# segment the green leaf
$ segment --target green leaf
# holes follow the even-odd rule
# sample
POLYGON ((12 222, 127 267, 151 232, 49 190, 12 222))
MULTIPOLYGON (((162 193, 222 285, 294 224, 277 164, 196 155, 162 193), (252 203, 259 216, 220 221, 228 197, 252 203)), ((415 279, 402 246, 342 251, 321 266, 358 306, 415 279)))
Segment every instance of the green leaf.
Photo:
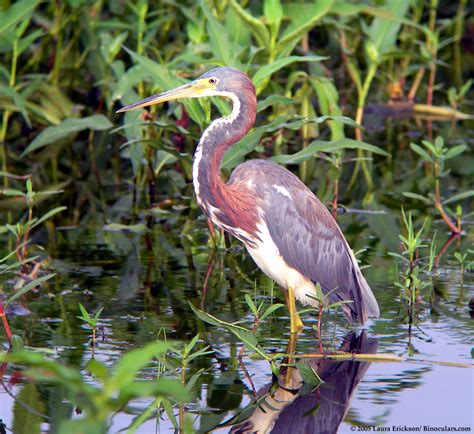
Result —
POLYGON ((337 0, 331 9, 331 13, 333 13, 344 17, 349 15, 349 17, 358 15, 362 13, 365 13, 369 15, 385 17, 386 18, 392 18, 393 14, 390 10, 383 8, 379 7, 375 7, 361 3, 352 3, 347 1, 343 1, 337 0))
POLYGON ((68 420, 64 419, 60 421, 58 434, 84 433, 91 434, 102 434, 108 431, 106 422, 102 421, 98 421, 91 419, 82 418, 80 419, 68 420))
POLYGON ((260 112, 271 106, 279 104, 287 106, 290 105, 294 104, 297 102, 293 99, 280 95, 273 94, 275 95, 271 95, 263 100, 258 102, 257 107, 257 112, 260 112))
POLYGON ((468 190, 470 191, 463 192, 455 195, 443 201, 442 204, 444 205, 455 202, 474 196, 474 190, 468 190))
POLYGON ((26 197, 26 194, 22 191, 17 189, 5 188, 4 189, 0 189, 0 194, 4 195, 5 196, 17 196, 26 197))
POLYGON ((118 78, 118 83, 114 86, 114 90, 111 98, 113 101, 121 99, 124 95, 128 93, 132 88, 140 83, 150 76, 149 72, 140 65, 134 65, 118 78))
POLYGON ((35 223, 30 227, 33 228, 39 225, 45 221, 49 219, 60 212, 61 212, 67 209, 68 208, 64 206, 60 206, 51 210, 45 214, 37 220, 36 219, 35 223))
POLYGON ((278 42, 277 46, 277 50, 280 56, 284 56, 292 52, 295 46, 304 35, 307 32, 314 27, 319 20, 329 12, 335 0, 319 0, 314 2, 308 3, 294 2, 296 3, 286 3, 283 5, 284 9, 284 15, 289 18, 290 22, 278 42))
POLYGON ((200 339, 199 334, 196 334, 192 340, 188 343, 185 344, 182 354, 184 359, 185 358, 186 358, 200 339))
POLYGON ((277 24, 277 27, 279 27, 279 24, 283 16, 283 11, 282 6, 280 0, 264 0, 263 8, 264 14, 267 19, 268 23, 273 24, 277 24))
POLYGON ((184 386, 177 380, 162 378, 160 379, 151 381, 136 381, 131 383, 127 383, 120 388, 117 400, 120 406, 127 404, 131 399, 146 397, 155 397, 159 396, 163 397, 170 398, 177 402, 187 402, 190 398, 184 386))
POLYGON ((18 93, 14 88, 8 87, 0 83, 0 95, 4 95, 10 98, 13 102, 13 103, 22 115, 29 128, 32 128, 31 124, 26 108, 26 101, 21 94, 18 93))
POLYGON ((280 25, 283 15, 283 11, 282 6, 280 0, 264 0, 263 9, 264 14, 269 25, 271 29, 272 36, 272 40, 276 40, 275 39, 279 31, 280 25))
POLYGON ((418 145, 413 143, 410 143, 410 145, 411 149, 421 157, 422 157, 422 159, 428 162, 433 163, 433 161, 429 154, 422 148, 418 145))
POLYGON ((433 204, 431 203, 433 202, 429 199, 421 195, 409 192, 403 192, 403 194, 404 196, 412 199, 419 200, 429 205, 433 204))
POLYGON ((369 40, 378 52, 379 58, 388 52, 397 48, 396 43, 401 25, 410 5, 410 0, 387 0, 383 6, 394 14, 390 17, 383 17, 379 16, 374 18, 367 32, 369 40))
POLYGON ((90 359, 86 366, 86 369, 93 375, 103 383, 105 382, 109 374, 108 370, 105 364, 93 358, 91 359, 90 359))
POLYGON ((33 31, 26 36, 22 38, 19 42, 18 47, 18 55, 22 54, 25 50, 32 46, 32 45, 35 41, 37 39, 41 37, 47 33, 41 29, 37 29, 39 30, 33 31))
POLYGON ((176 430, 177 431, 179 431, 179 426, 178 422, 174 413, 174 409, 169 400, 165 399, 162 401, 162 405, 165 411, 168 418, 172 423, 176 430))
POLYGON ((254 302, 251 297, 247 294, 245 294, 245 299, 247 304, 251 310, 255 317, 258 317, 258 310, 254 302))
MULTIPOLYGON (((321 114, 332 116, 342 116, 342 111, 338 105, 339 95, 337 89, 332 81, 324 77, 315 77, 311 79, 311 83, 318 96, 319 107, 321 114)), ((328 124, 331 130, 331 139, 336 140, 344 138, 344 128, 341 123, 334 121, 329 121, 328 124)))
POLYGON ((267 28, 262 21, 254 17, 243 9, 236 0, 230 0, 230 5, 235 11, 242 19, 250 29, 258 43, 260 48, 266 48, 270 46, 270 34, 267 28))
MULTIPOLYGON (((203 369, 202 367, 198 372, 194 373, 189 380, 187 380, 185 387, 186 391, 191 392, 192 388, 196 385, 197 381, 205 371, 204 367, 203 369)), ((215 352, 211 352, 209 353, 213 353, 215 352)))
POLYGON ((229 38, 228 33, 225 28, 213 15, 206 4, 202 1, 201 6, 207 20, 207 28, 210 41, 211 42, 212 52, 218 61, 225 66, 239 66, 235 61, 236 55, 234 47, 229 38))
POLYGON ((77 318, 79 318, 82 319, 90 325, 92 323, 92 319, 90 316, 90 315, 83 305, 80 302, 79 304, 79 308, 81 312, 82 316, 77 318))
POLYGON ((295 365, 305 384, 311 386, 313 389, 319 386, 324 382, 319 376, 317 372, 309 365, 304 363, 299 362, 295 364, 295 365))
POLYGON ((266 133, 276 131, 285 128, 296 130, 309 123, 314 123, 319 124, 329 120, 333 120, 353 126, 357 126, 353 120, 347 117, 341 116, 330 116, 310 117, 295 115, 281 115, 268 124, 258 127, 229 149, 226 153, 223 160, 222 167, 226 169, 231 169, 241 162, 248 153, 253 151, 258 144, 262 136, 266 133))
POLYGON ((207 323, 213 325, 222 327, 234 334, 237 338, 249 348, 258 354, 265 359, 269 360, 270 358, 265 352, 263 348, 259 345, 257 340, 255 336, 251 331, 239 326, 221 320, 199 309, 194 306, 189 302, 190 307, 198 317, 198 318, 207 323))
POLYGON ((290 56, 279 59, 269 64, 260 67, 252 78, 253 83, 257 89, 257 95, 259 89, 262 90, 265 80, 271 76, 272 74, 290 64, 297 62, 318 62, 327 59, 328 57, 313 55, 306 56, 290 56))
POLYGON ((104 309, 102 306, 96 313, 94 316, 93 320, 94 324, 97 324, 97 322, 100 316, 104 309))
POLYGON ((14 2, 7 10, 0 15, 0 35, 1 35, 7 32, 11 32, 13 30, 11 28, 29 16, 34 10, 38 4, 40 0, 23 0, 14 2))
POLYGON ((304 149, 292 155, 280 155, 270 158, 274 161, 281 164, 298 164, 313 157, 319 152, 323 152, 328 153, 344 149, 360 149, 386 156, 390 156, 387 152, 376 146, 363 142, 346 138, 335 140, 336 141, 328 141, 316 140, 312 142, 304 149))
POLYGON ((429 149, 432 154, 436 155, 437 153, 437 151, 434 145, 430 142, 426 140, 422 140, 422 144, 429 149))
POLYGON ((6 304, 10 304, 11 303, 15 300, 22 296, 34 288, 38 286, 44 282, 52 278, 56 275, 54 272, 53 274, 49 274, 35 279, 16 291, 7 301, 6 304))
POLYGON ((388 252, 388 255, 399 259, 400 260, 405 262, 409 262, 409 259, 406 257, 400 254, 393 252, 388 252))
POLYGON ((112 125, 108 118, 101 114, 78 119, 66 119, 58 125, 48 127, 40 133, 37 136, 27 147, 19 157, 22 158, 31 152, 77 132, 88 129, 97 131, 109 129, 112 125))
POLYGON ((275 303, 277 304, 273 304, 267 308, 265 312, 261 315, 260 319, 261 321, 265 319, 266 317, 270 315, 278 309, 279 309, 285 306, 284 304, 280 303, 275 303))
POLYGON ((149 364, 157 355, 162 354, 174 346, 168 342, 153 342, 141 348, 127 352, 118 363, 112 375, 106 385, 106 391, 110 394, 133 382, 138 372, 149 364))
POLYGON ((445 160, 451 159, 461 154, 466 150, 468 149, 468 146, 465 144, 462 144, 455 146, 447 151, 447 152, 444 157, 445 160))

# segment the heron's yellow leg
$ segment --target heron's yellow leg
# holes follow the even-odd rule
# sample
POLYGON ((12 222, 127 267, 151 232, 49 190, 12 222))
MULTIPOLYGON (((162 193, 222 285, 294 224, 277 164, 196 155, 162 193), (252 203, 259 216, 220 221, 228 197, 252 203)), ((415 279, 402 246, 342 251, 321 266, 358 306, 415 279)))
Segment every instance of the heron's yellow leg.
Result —
POLYGON ((294 388, 293 380, 294 376, 293 368, 291 366, 295 361, 295 357, 292 357, 295 355, 298 338, 298 333, 290 333, 290 336, 286 350, 287 357, 283 358, 283 363, 287 365, 285 375, 281 378, 284 382, 283 386, 287 388, 294 388))
POLYGON ((290 329, 291 333, 296 333, 302 330, 303 324, 296 309, 296 302, 295 298, 294 289, 289 285, 288 291, 288 295, 287 302, 290 314, 290 329))

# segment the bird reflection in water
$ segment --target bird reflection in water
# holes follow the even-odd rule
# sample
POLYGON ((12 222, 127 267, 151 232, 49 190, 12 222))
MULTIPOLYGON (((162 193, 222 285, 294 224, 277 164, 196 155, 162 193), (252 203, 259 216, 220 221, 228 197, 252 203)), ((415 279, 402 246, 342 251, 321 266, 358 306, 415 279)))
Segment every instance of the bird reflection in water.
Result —
MULTIPOLYGON (((303 380, 297 368, 285 366, 281 368, 277 384, 272 384, 259 391, 257 401, 244 409, 236 417, 219 427, 234 425, 229 432, 234 434, 267 433, 295 434, 302 433, 334 434, 343 420, 349 408, 352 395, 365 374, 371 363, 352 360, 338 361, 326 359, 315 359, 307 358, 297 361, 308 365, 313 368, 324 383, 312 391, 305 391, 303 380)), ((351 353, 375 354, 378 346, 378 340, 374 338, 369 338, 363 330, 359 336, 352 332, 345 336, 339 351, 351 353)), ((284 364, 288 363, 292 364, 293 360, 287 360, 284 364)))

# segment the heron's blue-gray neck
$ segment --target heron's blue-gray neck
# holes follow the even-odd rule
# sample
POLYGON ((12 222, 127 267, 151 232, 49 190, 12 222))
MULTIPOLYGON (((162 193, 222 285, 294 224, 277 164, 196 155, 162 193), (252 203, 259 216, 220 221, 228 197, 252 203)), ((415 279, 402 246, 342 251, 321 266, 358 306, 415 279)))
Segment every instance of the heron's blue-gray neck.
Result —
POLYGON ((245 95, 239 95, 229 92, 221 92, 221 96, 231 99, 233 106, 231 115, 214 120, 204 132, 196 149, 193 167, 193 182, 196 195, 199 205, 212 220, 215 209, 223 210, 223 190, 225 185, 221 177, 220 167, 225 151, 244 136, 254 123, 256 111, 256 101, 255 94, 249 96, 245 95))

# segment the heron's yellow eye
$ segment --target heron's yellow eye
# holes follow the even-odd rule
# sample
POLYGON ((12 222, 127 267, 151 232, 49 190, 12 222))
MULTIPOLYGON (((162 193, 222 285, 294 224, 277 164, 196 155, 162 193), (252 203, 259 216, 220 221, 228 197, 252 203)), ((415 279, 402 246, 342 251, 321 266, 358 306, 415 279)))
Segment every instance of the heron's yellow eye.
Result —
POLYGON ((217 83, 217 79, 215 78, 210 78, 208 81, 211 85, 215 85, 217 83))

